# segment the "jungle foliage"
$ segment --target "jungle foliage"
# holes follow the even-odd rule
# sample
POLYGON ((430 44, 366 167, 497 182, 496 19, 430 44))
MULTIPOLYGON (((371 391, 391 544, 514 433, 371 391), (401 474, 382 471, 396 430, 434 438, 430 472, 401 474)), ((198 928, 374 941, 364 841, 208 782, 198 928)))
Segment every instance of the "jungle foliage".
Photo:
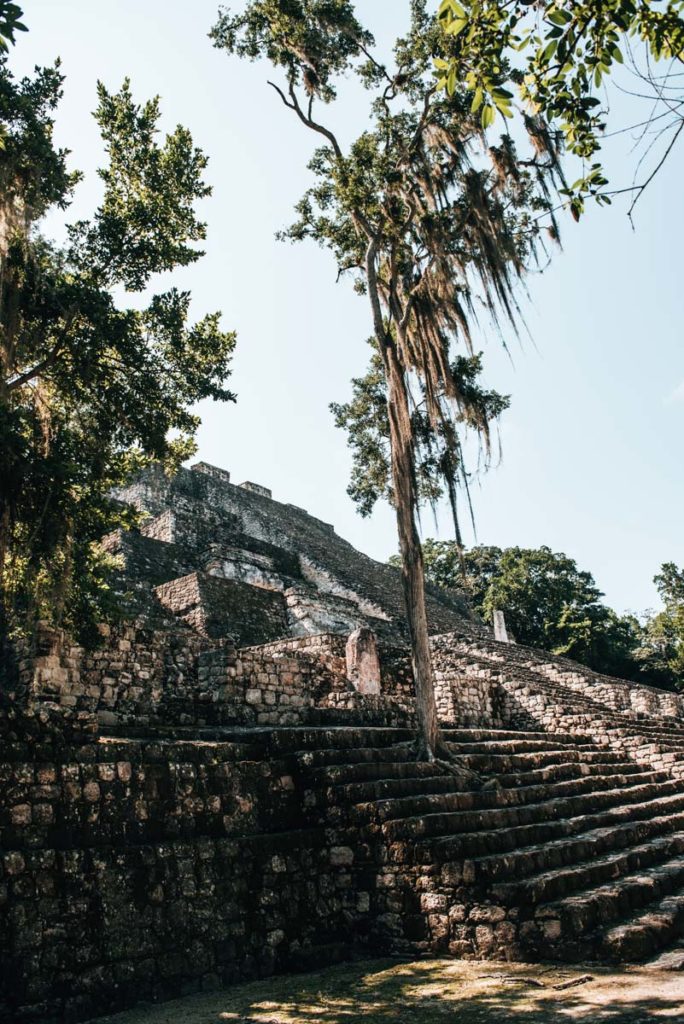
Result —
POLYGON ((80 639, 93 638, 97 621, 114 608, 110 561, 98 544, 104 533, 131 522, 132 513, 111 500, 110 491, 153 459, 172 467, 191 453, 198 420, 189 408, 202 398, 233 399, 226 385, 235 335, 221 330, 218 313, 189 322, 190 294, 173 288, 149 295, 151 277, 195 262, 202 254, 198 246, 206 231, 195 210, 197 201, 210 193, 203 177, 207 161, 183 126, 159 138, 159 100, 137 104, 127 80, 117 93, 98 85, 95 115, 107 159, 100 172, 104 197, 91 218, 66 224, 64 243, 53 242, 40 231, 45 213, 67 210, 81 175, 68 167, 68 152, 53 145, 53 125, 64 79, 58 62, 18 81, 11 72, 8 51, 0 54, 0 384, 0 627, 3 637, 39 618, 67 628, 80 639), (128 293, 136 295, 135 306, 126 303, 128 293))
MULTIPOLYGON (((543 546, 537 549, 481 545, 465 550, 452 541, 425 540, 423 549, 426 577, 435 584, 464 592, 474 610, 491 625, 495 608, 504 611, 508 631, 517 642, 571 658, 598 671, 650 685, 684 689, 684 572, 671 563, 664 564, 655 579, 664 607, 662 611, 620 615, 602 602, 603 595, 590 572, 579 569, 574 559, 543 546)), ((397 565, 396 555, 390 561, 397 565)))

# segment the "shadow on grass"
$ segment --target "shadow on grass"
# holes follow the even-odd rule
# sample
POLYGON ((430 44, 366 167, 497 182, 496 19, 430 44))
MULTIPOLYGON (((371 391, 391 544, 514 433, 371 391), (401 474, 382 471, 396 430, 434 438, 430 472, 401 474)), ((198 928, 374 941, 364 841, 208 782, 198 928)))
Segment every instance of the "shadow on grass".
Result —
MULTIPOLYGON (((624 972, 592 971, 592 981, 558 991, 553 985, 581 976, 581 971, 506 965, 456 964, 452 961, 432 961, 406 964, 359 965, 340 967, 305 977, 272 979, 215 997, 217 1013, 196 1018, 204 1024, 358 1024, 478 1024, 573 1024, 640 1024, 653 1021, 684 1022, 684 977, 624 972)), ((194 1017, 178 1017, 179 1022, 194 1024, 194 1017)))

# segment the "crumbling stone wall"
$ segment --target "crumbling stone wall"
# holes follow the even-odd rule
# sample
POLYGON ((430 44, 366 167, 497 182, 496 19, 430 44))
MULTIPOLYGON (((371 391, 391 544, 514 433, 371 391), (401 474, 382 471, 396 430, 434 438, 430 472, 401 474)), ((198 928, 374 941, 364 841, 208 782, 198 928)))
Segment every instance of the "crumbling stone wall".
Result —
POLYGON ((488 704, 496 710, 497 717, 492 724, 521 730, 540 729, 550 733, 591 736, 595 742, 679 779, 684 779, 684 743, 680 734, 684 710, 672 715, 684 702, 681 696, 604 677, 566 659, 550 657, 543 652, 458 633, 432 639, 435 649, 443 651, 442 658, 450 673, 476 682, 488 704), (600 699, 606 693, 623 705, 618 710, 600 699), (648 704, 657 710, 648 716, 634 708, 648 704), (636 691, 627 702, 623 691, 636 691))
POLYGON ((246 743, 112 740, 75 744, 42 740, 38 748, 2 720, 3 760, 0 766, 0 896, 4 923, 0 935, 0 1022, 78 1020, 140 1000, 165 998, 331 958, 353 947, 353 933, 362 938, 370 900, 353 886, 346 852, 333 845, 323 828, 307 824, 296 763, 254 739, 246 743))
MULTIPOLYGON (((311 593, 321 596, 329 610, 339 601, 338 613, 345 617, 352 608, 356 618, 351 628, 368 623, 388 640, 393 633, 395 641, 405 637, 403 602, 400 574, 392 567, 375 562, 337 536, 332 526, 289 504, 278 503, 267 496, 265 487, 256 491, 231 484, 224 473, 202 464, 168 479, 161 470, 149 471, 118 494, 153 518, 142 528, 149 537, 175 544, 195 561, 191 569, 221 574, 221 562, 235 564, 234 551, 262 553, 272 559, 273 575, 282 577, 286 589, 308 584, 311 593)), ((428 614, 433 630, 449 630, 468 622, 475 631, 482 628, 473 617, 462 597, 428 586, 428 614)), ((312 632, 326 631, 320 623, 312 632)))
POLYGON ((346 674, 345 637, 332 634, 294 638, 238 649, 230 639, 213 640, 188 629, 154 628, 144 621, 103 629, 104 643, 93 651, 84 651, 59 634, 45 630, 41 653, 32 663, 33 669, 26 686, 35 701, 95 714, 101 728, 137 730, 172 725, 192 726, 231 725, 285 726, 320 721, 327 717, 337 723, 399 724, 412 720, 412 679, 405 651, 383 651, 381 694, 374 696, 358 693, 346 674))
MULTIPOLYGON (((684 719, 684 696, 680 693, 669 692, 640 684, 635 684, 603 675, 563 659, 557 659, 545 666, 539 664, 539 669, 551 679, 559 681, 569 688, 583 694, 614 710, 659 717, 671 717, 678 720, 684 719)), ((540 657, 536 654, 535 663, 540 657)))
MULTIPOLYGON (((517 905, 502 906, 475 871, 476 860, 490 855, 477 844, 484 813, 500 848, 499 872, 518 841, 508 829, 535 816, 540 867, 555 824, 545 811, 547 777, 520 784, 518 753, 549 747, 539 734, 563 733, 573 759, 590 735, 600 764, 606 749, 684 779, 684 738, 680 728, 684 699, 597 676, 566 661, 493 640, 485 628, 470 620, 457 595, 431 594, 429 609, 432 626, 450 631, 432 640, 439 719, 467 754, 483 736, 513 777, 504 788, 472 789, 472 771, 460 779, 437 765, 415 763, 413 688, 397 572, 355 552, 326 525, 294 507, 274 503, 265 487, 232 487, 227 473, 201 464, 171 480, 152 472, 121 493, 151 515, 139 533, 112 535, 107 544, 122 557, 121 588, 130 604, 129 621, 103 632, 102 647, 86 652, 58 633, 41 629, 18 654, 11 688, 4 688, 0 708, 0 1024, 81 1020, 101 1011, 353 954, 354 949, 516 957, 523 929, 517 905), (365 693, 346 656, 347 634, 371 627, 378 638, 379 692, 365 693), (529 741, 494 734, 505 729, 535 730, 529 741)), ((597 811, 613 799, 609 773, 594 797, 595 776, 579 770, 577 779, 559 781, 560 812, 580 811, 588 792, 597 811)), ((661 792, 664 810, 677 781, 644 781, 642 795, 661 792)), ((488 759, 475 749, 475 772, 488 759)))
POLYGON ((507 723, 501 692, 484 673, 482 677, 464 673, 459 662, 453 658, 451 651, 451 640, 447 637, 432 638, 431 647, 435 684, 435 693, 439 719, 447 726, 501 728, 507 723))
POLYGON ((45 703, 94 714, 102 726, 132 722, 143 726, 156 718, 163 696, 173 693, 191 694, 197 691, 197 657, 205 642, 193 633, 174 629, 172 624, 165 629, 155 628, 144 620, 125 623, 115 627, 102 626, 102 645, 87 651, 76 645, 58 631, 42 629, 39 647, 32 661, 28 698, 35 706, 45 703))
MULTIPOLYGON (((387 792, 377 743, 393 744, 384 755, 390 767, 398 756, 410 760, 408 716, 399 712, 410 707, 410 679, 406 649, 380 647, 381 696, 360 695, 346 676, 345 636, 298 637, 238 651, 227 640, 212 645, 187 629, 173 639, 187 661, 163 692, 143 736, 132 717, 125 735, 99 735, 83 664, 69 646, 63 669, 55 641, 44 640, 28 687, 53 687, 41 702, 0 715, 0 894, 5 924, 1 934, 0 1022, 78 1020, 147 998, 164 998, 231 981, 351 955, 356 948, 502 957, 520 955, 519 907, 499 905, 472 877, 473 862, 437 847, 421 816, 439 796, 417 794, 414 810, 385 833, 371 803, 358 804, 359 792, 387 792), (198 725, 221 721, 221 715, 255 727, 216 735, 198 725), (334 734, 324 727, 345 710, 351 727, 334 734), (74 684, 84 688, 77 700, 58 703, 74 684), (351 766, 348 785, 334 785, 351 766), (386 726, 364 731, 363 721, 386 726), (351 752, 366 751, 358 763, 351 752)), ((510 671, 499 646, 453 636, 434 641, 439 700, 451 701, 457 717, 459 692, 470 716, 516 718, 545 731, 590 733, 595 743, 615 744, 634 758, 643 754, 647 725, 575 694, 573 707, 563 702, 570 689, 521 664, 510 671)), ((105 680, 138 664, 153 692, 159 661, 136 662, 151 645, 160 657, 171 642, 168 631, 110 635, 107 656, 95 660, 105 680)), ((482 808, 489 808, 490 825, 509 821, 508 802, 518 800, 517 791, 472 793, 452 780, 456 792, 445 803, 462 811, 474 844, 482 808)), ((396 778, 410 795, 425 766, 399 764, 396 778)), ((678 750, 657 754, 675 772, 684 755, 681 734, 678 750)), ((140 707, 140 696, 111 687, 123 706, 140 707)))

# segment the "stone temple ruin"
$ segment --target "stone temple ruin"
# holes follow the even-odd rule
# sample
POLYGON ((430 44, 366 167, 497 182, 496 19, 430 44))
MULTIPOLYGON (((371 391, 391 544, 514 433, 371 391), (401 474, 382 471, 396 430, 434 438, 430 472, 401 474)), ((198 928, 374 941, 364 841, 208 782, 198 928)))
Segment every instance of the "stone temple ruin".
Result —
POLYGON ((429 612, 440 718, 462 761, 489 784, 414 759, 410 745, 413 724, 412 689, 398 572, 355 551, 328 526, 252 483, 232 485, 227 473, 201 463, 171 479, 150 472, 119 495, 149 514, 140 532, 111 536, 106 544, 122 558, 120 586, 130 609, 127 621, 105 633, 101 647, 85 652, 54 631, 39 630, 3 687, 0 709, 0 1021, 77 1021, 144 1000, 167 998, 239 980, 370 954, 443 955, 469 958, 684 962, 678 939, 684 932, 684 697, 600 676, 570 661, 494 639, 455 592, 429 591, 429 612))

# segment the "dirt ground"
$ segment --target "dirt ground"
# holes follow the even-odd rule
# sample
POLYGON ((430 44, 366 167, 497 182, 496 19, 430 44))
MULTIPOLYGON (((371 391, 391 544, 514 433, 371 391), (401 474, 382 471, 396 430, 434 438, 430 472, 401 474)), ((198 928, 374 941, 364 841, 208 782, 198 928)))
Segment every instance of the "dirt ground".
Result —
POLYGON ((554 966, 431 960, 400 962, 383 960, 343 965, 304 975, 278 977, 161 1004, 141 1006, 133 1010, 98 1019, 98 1024, 448 1024, 595 1024, 643 1024, 656 1021, 684 1023, 684 973, 627 968, 613 970, 599 967, 561 968, 554 966))

